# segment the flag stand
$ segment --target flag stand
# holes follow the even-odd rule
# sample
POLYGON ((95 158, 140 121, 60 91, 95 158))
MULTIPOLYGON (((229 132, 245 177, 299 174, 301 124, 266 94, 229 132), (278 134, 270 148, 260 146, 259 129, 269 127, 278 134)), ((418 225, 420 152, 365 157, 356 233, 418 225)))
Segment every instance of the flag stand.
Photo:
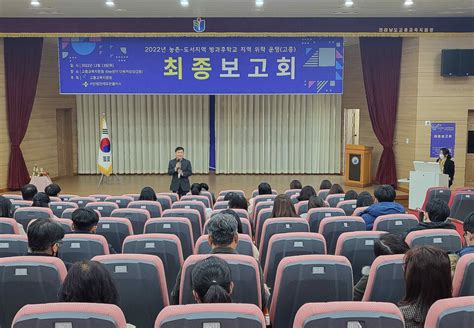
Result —
POLYGON ((121 183, 121 179, 120 178, 117 174, 113 173, 112 173, 108 176, 101 173, 101 175, 98 182, 97 188, 99 189, 100 187, 103 183, 106 184, 110 181, 112 185, 112 183, 116 183, 120 184, 121 183), (117 182, 113 182, 114 179, 117 182))

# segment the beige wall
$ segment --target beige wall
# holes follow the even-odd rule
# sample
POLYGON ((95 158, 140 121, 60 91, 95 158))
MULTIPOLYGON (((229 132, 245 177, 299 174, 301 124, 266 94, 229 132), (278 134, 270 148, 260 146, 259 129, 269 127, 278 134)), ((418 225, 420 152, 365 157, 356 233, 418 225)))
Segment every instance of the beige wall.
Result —
MULTIPOLYGON (((76 114, 75 110, 76 105, 75 96, 59 96, 58 62, 57 57, 57 43, 55 38, 44 38, 41 66, 36 96, 27 132, 21 146, 22 151, 28 168, 31 174, 32 167, 36 164, 49 172, 51 177, 58 177, 57 135, 56 118, 56 109, 61 108, 73 108, 73 120, 72 124, 73 130, 73 158, 70 159, 73 163, 74 172, 77 172, 77 143, 76 114)), ((5 189, 7 186, 7 178, 9 154, 9 139, 7 130, 6 119, 5 87, 4 78, 3 47, 3 39, 0 39, 0 154, 6 154, 0 157, 0 189, 5 189)))

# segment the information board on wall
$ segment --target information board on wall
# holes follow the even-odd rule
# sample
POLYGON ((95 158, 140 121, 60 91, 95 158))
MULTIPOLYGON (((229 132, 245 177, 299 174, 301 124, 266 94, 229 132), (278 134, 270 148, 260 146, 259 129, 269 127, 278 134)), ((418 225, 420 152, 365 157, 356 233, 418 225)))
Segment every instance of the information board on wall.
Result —
POLYGON ((455 134, 456 127, 456 123, 439 123, 431 122, 431 134, 430 157, 433 158, 438 158, 441 148, 445 148, 449 149, 452 157, 454 157, 456 135, 455 134))
POLYGON ((344 47, 342 38, 294 37, 164 37, 162 38, 59 38, 60 93, 65 94, 341 94, 343 90, 344 47))

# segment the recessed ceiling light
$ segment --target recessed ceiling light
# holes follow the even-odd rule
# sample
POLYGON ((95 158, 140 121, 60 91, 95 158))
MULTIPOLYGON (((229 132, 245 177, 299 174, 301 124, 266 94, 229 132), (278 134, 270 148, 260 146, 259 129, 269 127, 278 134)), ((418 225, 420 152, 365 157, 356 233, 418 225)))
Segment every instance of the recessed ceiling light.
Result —
POLYGON ((107 0, 105 3, 106 5, 110 7, 114 7, 115 5, 114 1, 112 0, 107 0))
POLYGON ((186 7, 190 6, 189 5, 189 1, 187 0, 181 0, 180 2, 181 6, 186 7))
POLYGON ((352 7, 354 4, 353 0, 346 0, 345 3, 345 7, 352 7))
POLYGON ((264 4, 264 0, 256 0, 255 4, 256 4, 257 7, 262 7, 264 4))
POLYGON ((39 1, 40 0, 31 0, 30 4, 33 6, 37 7, 41 5, 39 1))
POLYGON ((405 0, 404 5, 405 7, 409 7, 413 5, 414 4, 413 0, 405 0))

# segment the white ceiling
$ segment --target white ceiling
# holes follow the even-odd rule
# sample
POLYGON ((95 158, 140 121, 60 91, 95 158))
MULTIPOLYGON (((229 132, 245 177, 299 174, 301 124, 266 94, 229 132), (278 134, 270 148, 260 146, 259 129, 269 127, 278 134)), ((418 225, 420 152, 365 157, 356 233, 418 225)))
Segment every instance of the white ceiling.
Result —
POLYGON ((474 0, 414 0, 415 5, 406 9, 403 4, 404 0, 353 0, 354 4, 352 8, 346 8, 343 0, 264 0, 264 4, 261 8, 257 8, 254 0, 189 0, 189 7, 182 7, 179 0, 115 0, 115 7, 111 8, 105 5, 105 0, 39 0, 42 6, 35 8, 30 5, 30 0, 0 0, 0 17, 196 17, 200 16, 205 17, 449 17, 474 16, 474 0))

